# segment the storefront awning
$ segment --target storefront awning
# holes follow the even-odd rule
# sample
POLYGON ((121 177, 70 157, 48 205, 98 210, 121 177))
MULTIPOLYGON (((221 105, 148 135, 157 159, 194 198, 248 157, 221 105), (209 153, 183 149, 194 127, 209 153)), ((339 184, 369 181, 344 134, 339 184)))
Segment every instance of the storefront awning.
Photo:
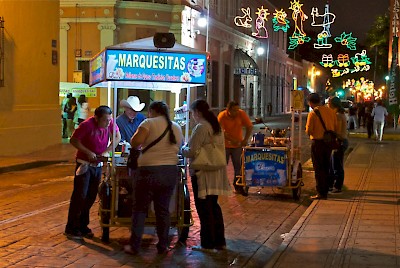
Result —
POLYGON ((256 75, 256 76, 260 75, 260 72, 257 64, 252 57, 247 54, 247 53, 240 49, 235 49, 234 56, 234 74, 237 75, 256 75))

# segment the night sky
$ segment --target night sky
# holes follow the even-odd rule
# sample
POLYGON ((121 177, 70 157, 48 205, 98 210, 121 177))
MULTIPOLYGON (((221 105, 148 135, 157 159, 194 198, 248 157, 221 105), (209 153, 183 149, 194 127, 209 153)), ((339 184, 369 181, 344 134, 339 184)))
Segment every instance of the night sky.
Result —
MULTIPOLYGON (((358 43, 363 43, 366 37, 367 32, 373 24, 377 15, 383 14, 389 10, 389 0, 333 0, 328 1, 330 6, 330 12, 336 15, 336 20, 331 26, 331 32, 333 36, 340 35, 343 31, 347 32, 353 32, 353 36, 358 38, 358 43)), ((324 7, 327 1, 321 0, 300 0, 300 3, 303 4, 303 10, 308 17, 308 18, 305 22, 305 30, 307 33, 307 29, 311 29, 317 32, 321 31, 322 27, 311 27, 310 25, 312 21, 311 12, 312 7, 317 7, 320 14, 324 14, 324 7)), ((279 11, 282 7, 287 13, 292 26, 293 21, 291 18, 292 10, 289 9, 291 0, 269 0, 279 11)), ((274 10, 269 12, 274 13, 274 10)))

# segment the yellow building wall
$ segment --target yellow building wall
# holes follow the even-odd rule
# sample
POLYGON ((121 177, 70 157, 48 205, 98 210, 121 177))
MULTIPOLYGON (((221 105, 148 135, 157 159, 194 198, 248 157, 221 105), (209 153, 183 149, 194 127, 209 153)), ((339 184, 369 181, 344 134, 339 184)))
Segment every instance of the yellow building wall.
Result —
POLYGON ((8 1, 0 1, 0 16, 3 16, 5 21, 4 25, 5 41, 4 47, 5 63, 5 86, 0 88, 0 142, 1 146, 0 155, 7 156, 24 154, 42 149, 61 142, 61 114, 58 97, 59 87, 59 62, 58 58, 59 38, 59 0, 40 0, 34 1, 28 0, 8 1), (57 53, 57 62, 52 62, 52 53, 57 53))

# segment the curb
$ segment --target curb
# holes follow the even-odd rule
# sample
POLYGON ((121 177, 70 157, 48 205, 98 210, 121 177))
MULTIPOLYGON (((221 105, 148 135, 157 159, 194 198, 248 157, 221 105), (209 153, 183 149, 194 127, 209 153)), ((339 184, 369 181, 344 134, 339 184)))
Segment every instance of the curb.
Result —
POLYGON ((42 167, 46 166, 60 163, 65 162, 69 162, 65 160, 59 160, 57 161, 39 161, 27 162, 13 165, 2 167, 0 167, 0 174, 16 171, 21 171, 34 168, 42 167))

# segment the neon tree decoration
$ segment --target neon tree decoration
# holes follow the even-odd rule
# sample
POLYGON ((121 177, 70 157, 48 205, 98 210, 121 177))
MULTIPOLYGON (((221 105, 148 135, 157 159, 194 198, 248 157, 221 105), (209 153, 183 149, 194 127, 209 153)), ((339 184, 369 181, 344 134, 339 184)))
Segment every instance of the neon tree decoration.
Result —
POLYGON ((331 37, 330 29, 330 25, 335 21, 336 15, 330 12, 329 11, 329 4, 325 4, 325 8, 324 12, 326 13, 320 15, 318 11, 318 8, 314 7, 312 9, 311 15, 313 20, 311 24, 311 26, 318 27, 322 27, 323 29, 317 36, 317 43, 314 43, 314 48, 318 49, 325 48, 331 48, 333 44, 328 44, 328 38, 331 37), (317 17, 318 18, 323 18, 323 19, 320 23, 316 22, 317 17))
POLYGON ((256 8, 259 10, 254 14, 258 15, 258 16, 255 22, 256 32, 254 32, 253 31, 252 36, 260 38, 268 38, 268 32, 265 26, 265 22, 268 20, 267 17, 270 13, 268 13, 268 9, 264 9, 264 8, 262 5, 261 8, 256 8))
POLYGON ((308 17, 304 12, 302 9, 302 4, 299 3, 299 0, 295 0, 291 2, 290 1, 291 5, 289 9, 293 10, 292 14, 292 18, 294 22, 295 26, 294 33, 293 31, 292 37, 289 37, 289 45, 288 49, 293 49, 300 45, 310 41, 312 39, 309 37, 307 37, 305 32, 304 31, 303 27, 303 23, 308 17))
POLYGON ((253 21, 252 20, 250 13, 251 12, 250 7, 246 7, 248 8, 241 8, 241 10, 243 14, 243 16, 237 16, 234 18, 234 22, 236 26, 247 28, 251 28, 252 26, 249 22, 253 21))
POLYGON ((341 37, 336 37, 334 38, 335 42, 340 43, 341 43, 341 45, 345 46, 349 49, 352 50, 356 50, 356 42, 357 38, 353 37, 352 38, 352 33, 346 34, 348 33, 343 32, 340 36, 341 37))
POLYGON ((275 32, 282 30, 283 32, 287 32, 290 27, 290 23, 288 19, 286 19, 287 15, 287 13, 282 9, 279 11, 275 9, 275 13, 273 13, 274 17, 272 20, 273 24, 273 28, 275 32))

